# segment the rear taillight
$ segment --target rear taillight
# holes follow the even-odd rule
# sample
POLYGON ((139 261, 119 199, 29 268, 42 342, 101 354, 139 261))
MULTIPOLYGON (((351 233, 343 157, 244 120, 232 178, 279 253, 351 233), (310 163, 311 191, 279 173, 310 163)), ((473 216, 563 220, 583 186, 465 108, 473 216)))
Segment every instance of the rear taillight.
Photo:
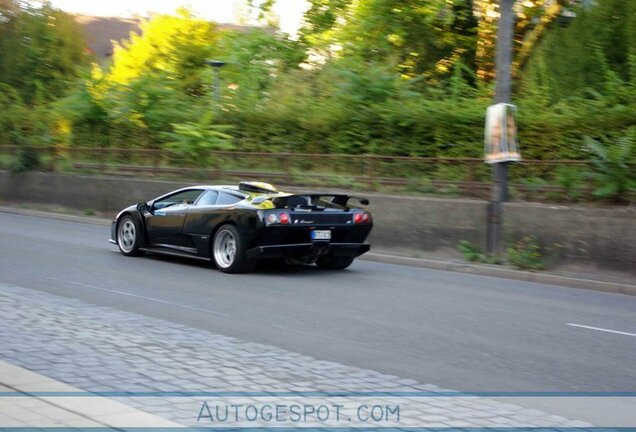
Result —
POLYGON ((371 222, 371 217, 369 213, 367 212, 355 212, 353 218, 353 222, 356 224, 366 224, 371 222))
POLYGON ((289 224, 290 222, 290 217, 288 213, 282 212, 280 213, 268 213, 265 217, 265 219, 266 225, 283 224, 289 224))

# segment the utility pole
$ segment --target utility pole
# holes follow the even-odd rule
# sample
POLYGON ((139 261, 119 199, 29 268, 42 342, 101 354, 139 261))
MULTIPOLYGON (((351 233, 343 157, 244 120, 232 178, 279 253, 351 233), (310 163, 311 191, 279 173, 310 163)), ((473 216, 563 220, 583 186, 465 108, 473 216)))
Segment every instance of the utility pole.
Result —
MULTIPOLYGON (((496 81, 495 104, 502 103, 510 104, 511 100, 511 70, 512 66, 514 21, 513 7, 515 0, 500 0, 499 7, 500 16, 498 26, 496 49, 496 81)), ((493 172, 492 177, 493 181, 492 194, 488 210, 488 217, 487 250, 489 254, 499 255, 503 254, 503 224, 502 203, 508 200, 508 162, 493 163, 493 172)))

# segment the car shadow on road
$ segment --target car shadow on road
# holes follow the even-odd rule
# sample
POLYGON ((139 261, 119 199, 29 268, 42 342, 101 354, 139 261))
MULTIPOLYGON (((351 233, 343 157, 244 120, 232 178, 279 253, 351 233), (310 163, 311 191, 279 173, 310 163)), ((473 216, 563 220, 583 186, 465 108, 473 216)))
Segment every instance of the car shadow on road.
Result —
MULTIPOLYGON (((315 276, 323 277, 327 275, 341 275, 358 273, 354 269, 343 270, 329 270, 321 269, 313 265, 290 265, 275 261, 264 260, 258 262, 256 269, 246 275, 298 276, 308 277, 315 276)), ((216 267, 213 262, 182 257, 163 255, 159 254, 147 253, 141 259, 149 259, 155 261, 175 263, 181 265, 199 268, 221 273, 216 267)))

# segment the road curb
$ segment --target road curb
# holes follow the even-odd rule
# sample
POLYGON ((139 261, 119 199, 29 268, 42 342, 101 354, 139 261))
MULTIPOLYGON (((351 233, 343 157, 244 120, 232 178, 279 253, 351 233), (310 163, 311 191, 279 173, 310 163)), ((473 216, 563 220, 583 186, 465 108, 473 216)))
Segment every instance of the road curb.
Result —
POLYGON ((80 216, 44 211, 26 209, 16 208, 4 206, 0 206, 0 212, 28 216, 41 217, 58 220, 89 224, 103 226, 110 226, 111 220, 106 218, 87 216, 80 216))
POLYGON ((369 252, 359 259, 378 262, 439 270, 494 277, 523 281, 596 291, 636 296, 636 285, 625 284, 564 276, 546 273, 536 273, 491 266, 459 263, 382 254, 369 252))
MULTIPOLYGON (((521 271, 507 268, 483 265, 417 258, 370 252, 361 257, 362 260, 415 267, 494 277, 574 288, 603 292, 636 296, 636 285, 625 284, 564 276, 546 273, 521 271)), ((110 226, 111 220, 106 218, 70 215, 51 212, 16 208, 4 206, 0 206, 0 212, 37 217, 103 226, 110 226)))

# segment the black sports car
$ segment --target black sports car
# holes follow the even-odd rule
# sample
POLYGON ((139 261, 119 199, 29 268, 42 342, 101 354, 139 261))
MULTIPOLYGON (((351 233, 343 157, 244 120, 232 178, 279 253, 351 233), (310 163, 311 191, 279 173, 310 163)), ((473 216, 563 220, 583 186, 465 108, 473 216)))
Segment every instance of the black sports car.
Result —
POLYGON ((255 182, 243 182, 236 186, 195 186, 177 190, 144 203, 140 203, 122 210, 112 222, 110 242, 116 244, 124 255, 136 255, 146 252, 183 256, 214 261, 219 270, 229 273, 252 271, 258 259, 273 259, 290 263, 316 263, 320 268, 345 269, 356 258, 370 249, 370 245, 364 243, 372 228, 371 214, 363 208, 349 204, 353 199, 362 205, 369 205, 368 200, 343 194, 315 193, 291 194, 279 192, 270 184, 255 182))

